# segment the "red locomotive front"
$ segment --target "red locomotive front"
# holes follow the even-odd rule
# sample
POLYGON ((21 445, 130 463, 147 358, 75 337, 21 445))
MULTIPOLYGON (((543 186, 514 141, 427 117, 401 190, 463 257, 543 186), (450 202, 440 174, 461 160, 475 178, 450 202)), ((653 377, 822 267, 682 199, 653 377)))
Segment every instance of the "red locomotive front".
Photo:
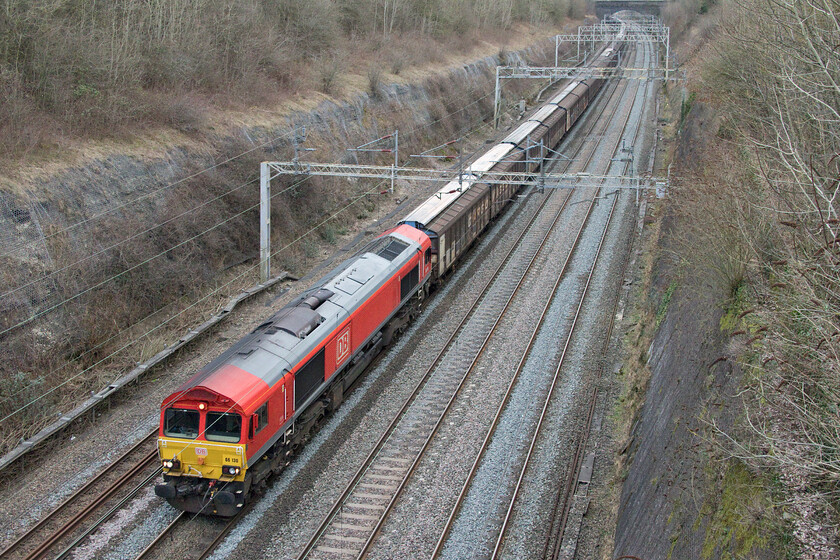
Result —
POLYGON ((270 318, 187 381, 162 403, 158 449, 163 468, 164 483, 156 486, 156 493, 178 508, 189 512, 233 516, 241 509, 250 494, 264 486, 270 474, 284 469, 297 447, 305 441, 322 419, 339 405, 352 382, 400 329, 418 312, 426 294, 430 268, 431 243, 426 234, 404 224, 384 234, 317 283, 319 287, 309 291, 270 318))

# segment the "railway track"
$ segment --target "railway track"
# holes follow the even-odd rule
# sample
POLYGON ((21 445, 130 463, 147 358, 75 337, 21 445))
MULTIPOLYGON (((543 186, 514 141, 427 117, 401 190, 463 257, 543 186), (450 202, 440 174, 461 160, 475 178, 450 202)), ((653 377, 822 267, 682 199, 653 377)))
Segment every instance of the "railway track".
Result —
MULTIPOLYGON (((583 306, 587 294, 600 256, 602 247, 618 201, 618 197, 614 197, 609 213, 606 226, 603 230, 595 257, 593 261, 570 328, 560 355, 560 360, 556 367, 549 390, 545 398, 542 408, 525 460, 523 464, 503 522, 499 532, 491 558, 495 559, 499 557, 511 519, 511 515, 522 485, 525 474, 528 469, 538 439, 542 432, 542 427, 567 355, 583 306)), ((593 401, 587 423, 591 424, 592 412, 594 405, 593 401)), ((581 455, 579 447, 577 456, 581 455)))
MULTIPOLYGON (((548 233, 533 246, 525 269, 519 277, 505 278, 499 294, 491 301, 486 297, 501 275, 540 215, 538 210, 484 286, 472 305, 391 423, 298 557, 302 559, 334 554, 341 555, 362 554, 372 540, 438 428, 446 412, 451 406, 504 313, 547 237, 548 233), (482 303, 492 309, 501 304, 502 311, 496 314, 488 310, 480 310, 482 303), (445 362, 446 372, 437 371, 445 362), (473 317, 477 323, 467 328, 473 317), (462 336, 468 339, 461 348, 462 336), (340 546, 330 546, 337 541, 340 546)), ((551 220, 556 221, 569 199, 567 194, 551 220)), ((552 197, 545 197, 542 209, 552 197)))
MULTIPOLYGON (((520 375, 525 365, 556 293, 565 277, 572 255, 569 253, 551 290, 552 296, 545 304, 540 315, 537 326, 531 336, 526 352, 520 360, 486 434, 459 494, 450 512, 445 525, 432 553, 431 557, 436 559, 440 556, 453 524, 465 500, 486 451, 496 430, 505 408, 511 397, 520 375)), ((571 322, 555 373, 554 378, 547 394, 541 415, 538 421, 538 431, 552 394, 579 316, 601 249, 605 237, 611 223, 618 197, 615 196, 599 240, 598 248, 589 270, 589 274, 579 299, 577 308, 571 322)), ((590 201, 586 216, 590 214, 601 189, 597 189, 595 196, 590 201)), ((576 235, 575 246, 584 232, 585 223, 582 223, 576 235)), ((499 539, 503 536, 509 516, 505 517, 499 539)), ((498 554, 498 542, 493 554, 494 559, 498 554)), ((517 485, 511 504, 515 499, 519 485, 517 485)), ((614 153, 618 148, 618 143, 613 147, 614 153)), ((534 445, 532 440, 529 457, 534 445)))
POLYGON ((35 525, 7 546, 0 554, 3 560, 19 559, 32 560, 44 558, 60 546, 65 545, 55 558, 63 558, 77 544, 113 515, 122 505, 132 498, 160 472, 155 444, 156 430, 145 437, 74 493, 35 525), (126 491, 127 486, 140 476, 143 480, 126 491), (104 513, 100 513, 109 503, 113 505, 104 513))
MULTIPOLYGON (((188 522, 189 518, 180 517, 173 521, 138 557, 138 559, 151 557, 154 551, 159 550, 161 544, 178 531, 178 528, 188 522)), ((218 532, 218 536, 204 552, 197 552, 190 555, 191 558, 205 558, 210 552, 224 537, 230 529, 237 521, 242 516, 240 515, 230 521, 232 522, 225 525, 224 529, 218 532)), ((554 224, 568 201, 568 192, 564 192, 561 196, 554 198, 559 198, 563 201, 559 208, 549 221, 549 222, 554 224)), ((403 412, 407 406, 416 396, 418 392, 424 384, 424 381, 426 381, 434 368, 435 367, 431 367, 424 378, 424 380, 419 383, 415 389, 415 391, 405 404, 403 412)), ((504 269, 504 262, 510 260, 510 259, 514 252, 512 249, 511 251, 497 270, 491 277, 491 279, 485 287, 491 285, 498 275, 500 270, 504 269)), ((473 311, 469 311, 465 315, 461 327, 460 325, 453 334, 453 338, 470 316, 473 311)), ((391 464, 389 469, 384 469, 386 474, 392 474, 394 466, 391 464)), ((520 238, 524 237, 529 230, 530 224, 523 230, 520 238)), ((530 220, 532 224, 537 218, 539 214, 539 209, 530 220)), ((342 512, 343 517, 351 518, 352 512, 342 512)), ((537 257, 538 249, 533 251, 532 261, 537 257)), ((365 513, 361 513, 352 518, 357 521, 360 519, 359 515, 365 515, 365 513)), ((551 197, 546 197, 543 202, 543 206, 549 201, 551 197)), ((361 508, 361 509, 368 512, 371 511, 371 507, 361 508)), ((438 358, 438 362, 446 351, 446 350, 446 347, 438 358)), ((546 233, 542 240, 543 244, 549 233, 546 233)), ((343 539, 346 540, 353 540, 352 534, 347 536, 351 539, 343 539)), ((476 299, 476 304, 481 299, 480 297, 476 299)), ((342 523, 339 525, 349 525, 349 523, 342 523)), ((382 476, 381 472, 383 469, 380 469, 379 475, 382 476)), ((522 277, 524 277, 526 273, 522 272, 522 277)), ((371 506, 373 504, 364 504, 367 506, 371 506)), ((515 248, 518 242, 513 244, 515 248)), ((448 390, 441 393, 437 393, 442 394, 449 391, 448 390)), ((511 290, 510 285, 507 290, 511 290)), ((387 511, 383 517, 383 518, 387 515, 387 511)), ((384 479, 378 479, 380 482, 384 479)), ((376 472, 371 473, 376 475, 376 472)), ((382 483, 377 485, 382 486, 382 483)), ((346 518, 341 520, 346 521, 346 518)), ((451 345, 448 343, 447 347, 451 345)), ((391 427, 395 426, 393 423, 391 427)), ((378 470, 374 468, 373 471, 378 470)), ((366 484, 363 481, 362 484, 366 484)))
MULTIPOLYGON (((157 453, 154 447, 119 480, 92 499, 88 499, 89 504, 85 507, 73 508, 74 504, 81 501, 92 492, 93 488, 132 457, 141 446, 153 446, 157 431, 153 430, 138 445, 131 449, 52 512, 45 518, 10 545, 0 554, 0 558, 23 558, 30 559, 43 558, 60 545, 65 545, 55 558, 65 558, 94 531, 109 519, 144 487, 153 481, 160 471, 158 466, 122 499, 103 515, 89 523, 87 523, 102 506, 141 471, 152 464, 156 464, 157 453), (57 520, 71 517, 64 524, 57 520), (52 530, 56 525, 60 525, 57 530, 52 530)), ((151 557, 161 544, 189 519, 179 515, 137 558, 151 557)), ((205 558, 229 531, 242 515, 238 515, 225 525, 205 551, 190 557, 205 558)))
MULTIPOLYGON (((364 557, 379 533, 389 514, 440 426, 494 335, 494 331, 514 299, 570 199, 569 194, 551 218, 539 243, 524 251, 522 245, 542 209, 538 210, 477 298, 402 408, 297 558, 348 557, 364 557), (489 290, 496 285, 513 255, 523 251, 529 258, 521 273, 505 277, 507 282, 493 301, 489 297, 489 290), (465 336, 467 322, 473 319, 484 326, 465 336), (444 366, 449 352, 463 354, 444 366), (456 347, 462 343, 469 349, 461 351, 456 347), (501 308, 500 313, 488 311, 501 308)), ((593 195, 569 254, 570 258, 597 197, 593 195)), ((595 152, 594 148, 586 157, 587 162, 595 152)), ((550 297, 543 310, 544 314, 550 302, 550 297)))
POLYGON ((246 505, 237 515, 228 519, 205 517, 200 518, 200 526, 197 525, 199 521, 196 516, 181 512, 163 529, 153 541, 136 556, 135 560, 146 560, 157 557, 167 557, 188 558, 192 560, 204 560, 209 557, 216 548, 241 519, 250 511, 252 505, 246 505), (177 542, 175 550, 166 550, 167 545, 171 547, 177 542), (183 538, 179 538, 178 533, 188 533, 183 538))
MULTIPOLYGON (((518 477, 496 537, 491 557, 495 559, 501 555, 507 532, 511 526, 512 513, 538 441, 542 433, 542 428, 570 346, 603 246, 619 200, 615 195, 598 242, 597 249, 590 265, 586 281, 580 294, 574 316, 571 321, 549 388, 543 401, 543 405, 531 438, 527 453, 519 471, 518 477)), ((583 462, 586 443, 591 427, 598 391, 594 388, 588 401, 584 427, 578 439, 575 451, 566 471, 566 483, 563 491, 558 494, 553 513, 552 531, 546 537, 543 558, 558 558, 571 503, 583 462)), ((520 371, 525 361, 523 357, 492 422, 469 473, 432 554, 432 559, 440 556, 456 518, 467 496, 482 460, 492 438, 520 371)), ((633 111, 628 112, 621 129, 625 129, 633 111)), ((612 326, 611 318, 604 348, 605 352, 612 326)), ((558 290, 560 283, 559 278, 553 290, 558 290)), ((615 145, 613 157, 620 146, 615 145)), ((617 297, 612 308, 617 304, 617 297)))
MULTIPOLYGON (((432 554, 432 558, 439 557, 453 523, 462 505, 482 459, 494 434, 505 407, 510 399, 511 395, 537 337, 539 330, 542 326, 558 288, 565 277, 572 256, 570 252, 564 263, 552 290, 552 295, 545 303, 541 311, 536 327, 531 335, 525 354, 521 358, 508 386, 501 403, 496 412, 464 484, 448 518, 445 526, 432 554)), ((560 359, 561 365, 583 302, 582 296, 560 359)), ((617 200, 615 196, 607 222, 602 234, 601 242, 606 234, 617 200)), ((576 235, 575 242, 576 246, 582 235, 586 224, 582 223, 576 235)), ((584 290, 584 296, 597 260, 597 254, 590 270, 590 275, 584 290)), ((551 387, 543 411, 543 415, 556 381, 557 373, 555 373, 555 380, 551 387)), ((587 216, 591 214, 595 199, 593 198, 587 211, 587 216)), ((539 422, 542 422, 542 415, 539 422)))
MULTIPOLYGON (((565 192, 546 196, 541 207, 485 286, 474 307, 466 315, 411 396, 406 402, 398 418, 392 423, 359 472, 316 534, 299 558, 338 555, 364 556, 374 540, 437 430, 494 334, 495 330, 523 283, 551 233, 549 227, 540 241, 532 240, 520 262, 530 258, 520 276, 502 274, 516 253, 523 252, 522 243, 550 199, 560 206, 548 221, 555 225, 572 196, 565 192), (490 299, 490 288, 498 288, 499 292, 490 299), (357 536, 361 526, 367 537, 357 536), (503 311, 495 313, 501 303, 503 311), (479 323, 468 328, 471 321, 479 323), (371 528, 369 521, 377 521, 371 528)), ((136 558, 148 558, 180 526, 186 525, 190 518, 182 514, 136 558)), ((228 521, 211 543, 198 555, 190 554, 191 558, 206 558, 245 512, 228 521)), ((82 522, 80 517, 71 528, 44 541, 48 546, 30 558, 40 558, 68 537, 82 522)), ((71 549, 117 510, 113 509, 60 553, 59 558, 67 556, 71 549)), ((566 262, 569 261, 597 198, 597 194, 591 201, 566 262)), ((27 548, 16 541, 0 554, 0 558, 27 548)), ((549 297, 528 347, 532 344, 550 302, 549 297)), ((156 462, 156 451, 151 451, 144 466, 156 462)), ((137 488, 145 486, 161 471, 157 470, 137 488)), ((120 505, 136 494, 135 490, 120 505)), ((565 272, 565 263, 557 282, 565 272)), ((19 541, 29 538, 27 533, 19 541)), ((153 440, 156 432, 148 436, 153 440)))
MULTIPOLYGON (((597 386, 590 394, 584 426, 578 438, 573 456, 568 465, 566 480, 562 490, 558 492, 552 513, 551 528, 547 533, 543 550, 543 558, 553 560, 574 557, 573 546, 565 551, 563 547, 570 514, 581 485, 588 491, 595 454, 586 455, 587 444, 592 430, 592 425, 599 394, 597 386), (588 465, 588 475, 581 476, 584 465, 588 465)), ((598 373, 601 378, 604 373, 603 369, 606 361, 621 295, 617 292, 613 299, 605 336, 601 350, 601 366, 598 373)), ((622 278, 625 274, 633 244, 629 242, 621 264, 622 278)), ((641 131, 641 126, 636 128, 634 142, 635 143, 641 131)))

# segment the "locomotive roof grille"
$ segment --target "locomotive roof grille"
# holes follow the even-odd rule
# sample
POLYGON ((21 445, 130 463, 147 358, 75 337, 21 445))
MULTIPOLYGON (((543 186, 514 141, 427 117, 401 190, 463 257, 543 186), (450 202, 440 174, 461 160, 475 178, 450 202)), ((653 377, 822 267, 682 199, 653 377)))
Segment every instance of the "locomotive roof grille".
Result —
POLYGON ((379 240, 373 245, 369 247, 368 252, 373 253, 389 261, 392 261, 404 251, 409 245, 401 241, 388 237, 384 237, 379 240))

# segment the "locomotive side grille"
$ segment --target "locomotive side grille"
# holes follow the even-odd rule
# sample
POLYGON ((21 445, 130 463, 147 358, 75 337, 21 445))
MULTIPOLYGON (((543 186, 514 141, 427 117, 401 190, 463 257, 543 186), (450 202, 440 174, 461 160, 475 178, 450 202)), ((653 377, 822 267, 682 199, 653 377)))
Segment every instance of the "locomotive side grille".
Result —
POLYGON ((299 370, 295 373, 295 388, 294 392, 295 402, 295 410, 299 409, 311 394, 324 382, 325 372, 325 352, 323 348, 299 370))
POLYGON ((403 300, 413 292, 419 281, 419 273, 418 266, 415 266, 406 276, 401 279, 401 291, 400 299, 403 300))

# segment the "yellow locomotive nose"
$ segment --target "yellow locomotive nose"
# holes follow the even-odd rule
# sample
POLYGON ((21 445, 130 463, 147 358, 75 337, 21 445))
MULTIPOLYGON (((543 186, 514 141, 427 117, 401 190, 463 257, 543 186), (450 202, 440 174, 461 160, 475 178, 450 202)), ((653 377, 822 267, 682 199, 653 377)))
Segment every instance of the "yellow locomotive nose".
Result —
POLYGON ((158 442, 160 455, 163 459, 162 465, 169 475, 177 476, 194 477, 227 481, 236 480, 243 480, 246 469, 245 446, 202 441, 159 438, 158 442))

